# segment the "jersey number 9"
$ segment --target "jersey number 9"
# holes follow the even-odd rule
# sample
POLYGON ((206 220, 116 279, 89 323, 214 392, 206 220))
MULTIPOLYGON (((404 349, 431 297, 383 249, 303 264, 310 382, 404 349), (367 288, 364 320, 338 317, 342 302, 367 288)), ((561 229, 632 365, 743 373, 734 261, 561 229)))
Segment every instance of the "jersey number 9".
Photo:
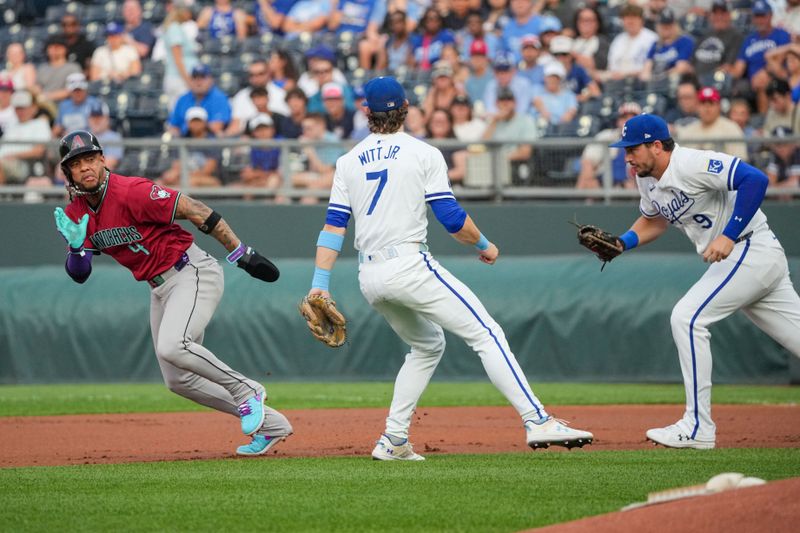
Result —
POLYGON ((694 221, 700 225, 704 229, 708 229, 712 227, 712 220, 707 216, 703 214, 697 214, 692 217, 694 221))

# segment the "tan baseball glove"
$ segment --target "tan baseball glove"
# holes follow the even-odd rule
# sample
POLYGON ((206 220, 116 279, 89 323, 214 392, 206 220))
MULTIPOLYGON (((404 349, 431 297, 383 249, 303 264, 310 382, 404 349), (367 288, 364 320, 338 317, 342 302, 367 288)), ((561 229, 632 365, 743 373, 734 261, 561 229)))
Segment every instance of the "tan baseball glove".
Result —
POLYGON ((346 342, 346 317, 337 309, 334 301, 321 295, 304 296, 299 305, 299 310, 313 336, 330 347, 340 347, 346 342))

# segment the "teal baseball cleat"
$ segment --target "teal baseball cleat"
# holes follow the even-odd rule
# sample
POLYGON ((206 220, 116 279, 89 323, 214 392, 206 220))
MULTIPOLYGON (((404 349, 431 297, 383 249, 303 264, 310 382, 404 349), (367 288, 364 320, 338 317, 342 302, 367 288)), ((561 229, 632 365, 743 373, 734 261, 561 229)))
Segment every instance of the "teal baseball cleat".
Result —
POLYGON ((252 441, 246 445, 239 446, 236 451, 237 455, 244 456, 250 456, 263 455, 270 451, 275 446, 282 441, 286 439, 289 435, 273 437, 258 434, 252 436, 252 441))
POLYGON ((241 424, 242 430, 245 435, 252 435, 260 429, 264 422, 265 415, 264 406, 264 392, 262 391, 238 406, 238 411, 241 418, 241 424))

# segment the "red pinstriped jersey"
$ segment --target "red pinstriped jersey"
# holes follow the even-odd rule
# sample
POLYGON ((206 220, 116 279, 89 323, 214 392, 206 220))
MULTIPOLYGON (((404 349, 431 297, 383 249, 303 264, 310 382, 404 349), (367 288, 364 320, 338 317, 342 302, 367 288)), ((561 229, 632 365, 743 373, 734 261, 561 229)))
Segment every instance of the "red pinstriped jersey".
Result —
POLYGON ((90 215, 84 249, 107 254, 131 271, 134 277, 139 281, 151 279, 174 265, 194 240, 192 235, 176 223, 174 219, 180 192, 157 185, 147 179, 139 177, 128 177, 111 173, 99 204, 95 209, 91 207, 85 197, 76 197, 65 209, 66 214, 76 223, 85 214, 90 215))

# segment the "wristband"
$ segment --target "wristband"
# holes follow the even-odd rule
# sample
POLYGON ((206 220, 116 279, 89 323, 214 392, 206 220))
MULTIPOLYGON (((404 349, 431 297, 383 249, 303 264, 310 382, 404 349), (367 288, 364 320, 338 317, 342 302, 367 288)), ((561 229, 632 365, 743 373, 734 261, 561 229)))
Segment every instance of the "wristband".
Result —
POLYGON ((231 264, 235 264, 247 251, 247 247, 244 243, 240 242, 240 243, 234 250, 229 253, 226 257, 227 262, 231 264))
POLYGON ((344 235, 337 234, 332 232, 324 231, 324 230, 320 232, 316 245, 319 247, 325 247, 333 250, 337 252, 341 251, 344 239, 344 235))
POLYGON ((488 248, 490 243, 489 242, 487 238, 481 233, 480 232, 478 241, 475 243, 475 247, 480 251, 484 251, 488 248))
POLYGON ((202 224, 197 228, 202 232, 206 234, 210 234, 222 218, 220 214, 215 211, 213 211, 202 224))
POLYGON ((71 246, 69 246, 69 254, 74 255, 78 255, 82 257, 86 255, 83 247, 75 248, 71 246))
POLYGON ((637 233, 632 230, 630 230, 618 237, 623 244, 625 250, 629 250, 635 248, 639 242, 639 238, 637 233))
POLYGON ((314 274, 312 280, 312 288, 316 288, 320 289, 324 291, 329 291, 329 286, 331 271, 323 269, 319 267, 315 267, 314 274))

